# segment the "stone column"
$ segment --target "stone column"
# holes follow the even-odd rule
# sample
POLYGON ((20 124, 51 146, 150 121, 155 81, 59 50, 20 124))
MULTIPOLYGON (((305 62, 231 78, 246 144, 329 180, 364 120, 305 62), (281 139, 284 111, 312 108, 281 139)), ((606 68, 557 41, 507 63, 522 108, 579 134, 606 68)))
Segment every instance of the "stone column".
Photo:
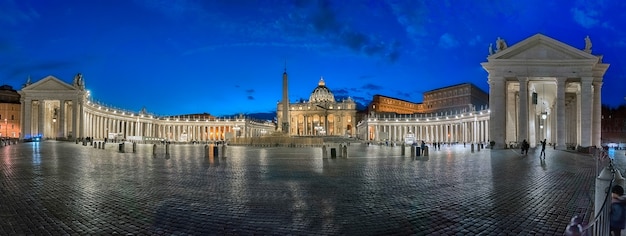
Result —
POLYGON ((581 96, 586 99, 581 99, 580 113, 581 115, 581 147, 588 147, 592 145, 592 118, 594 115, 592 104, 594 100, 590 99, 593 95, 591 94, 593 77, 582 77, 581 80, 581 96))
POLYGON ((22 111, 21 110, 22 115, 20 118, 23 122, 21 123, 22 127, 21 128, 22 132, 21 133, 21 138, 32 138, 32 128, 31 124, 32 120, 32 99, 28 98, 23 100, 21 105, 22 111))
POLYGON ((601 108, 601 94, 602 82, 593 82, 593 89, 594 94, 593 97, 593 118, 592 139, 592 146, 600 147, 601 145, 601 108))
POLYGON ((78 127, 79 137, 84 138, 85 136, 84 129, 85 131, 85 120, 84 107, 84 103, 81 98, 78 105, 79 106, 79 110, 78 108, 79 113, 77 118, 79 119, 79 125, 78 127))
MULTIPOLYGON (((38 134, 45 135, 44 133, 45 115, 44 111, 45 105, 45 101, 42 99, 39 100, 38 119, 38 123, 37 121, 38 127, 38 134)), ((48 138, 46 137, 45 137, 43 138, 48 138)))
POLYGON ((489 129, 493 139, 496 140, 497 145, 493 148, 504 148, 503 142, 506 138, 506 117, 507 109, 505 101, 506 101, 506 97, 505 78, 499 77, 489 76, 488 80, 489 86, 489 92, 490 96, 489 100, 490 114, 490 119, 491 121, 489 129))
POLYGON ((556 140, 558 150, 566 150, 566 135, 565 137, 566 132, 565 109, 565 94, 566 78, 556 78, 557 85, 556 104, 556 117, 557 121, 555 127, 557 131, 556 140))
POLYGON ((59 118, 59 128, 58 132, 57 137, 61 138, 65 138, 66 137, 65 132, 65 123, 66 119, 65 114, 65 104, 66 100, 61 99, 60 101, 59 118))
POLYGON ((524 140, 528 140, 528 115, 529 117, 528 110, 529 106, 528 97, 528 77, 521 77, 523 78, 518 78, 520 86, 519 95, 520 100, 519 105, 519 113, 518 120, 519 126, 518 143, 524 140))

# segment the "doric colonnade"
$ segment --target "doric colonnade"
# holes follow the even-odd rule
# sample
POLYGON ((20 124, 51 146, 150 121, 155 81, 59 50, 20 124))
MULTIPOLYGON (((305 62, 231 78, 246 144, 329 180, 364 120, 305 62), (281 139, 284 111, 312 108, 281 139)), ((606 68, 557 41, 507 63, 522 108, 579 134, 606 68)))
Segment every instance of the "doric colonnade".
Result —
POLYGON ((270 122, 258 121, 243 117, 237 118, 218 118, 197 116, 167 117, 154 116, 145 112, 131 112, 113 108, 92 102, 89 98, 89 94, 81 85, 76 83, 72 86, 52 76, 49 76, 33 84, 29 84, 20 91, 22 108, 22 139, 27 139, 35 137, 69 139, 90 137, 96 139, 122 139, 138 141, 149 141, 158 140, 178 142, 187 142, 196 141, 200 142, 217 141, 247 137, 262 136, 274 130, 274 124, 270 122))
POLYGON ((406 135, 412 133, 415 138, 416 142, 434 143, 438 142, 453 143, 489 143, 489 110, 478 111, 451 115, 422 114, 410 115, 395 115, 371 114, 357 125, 360 139, 375 141, 380 141, 403 142, 406 135))

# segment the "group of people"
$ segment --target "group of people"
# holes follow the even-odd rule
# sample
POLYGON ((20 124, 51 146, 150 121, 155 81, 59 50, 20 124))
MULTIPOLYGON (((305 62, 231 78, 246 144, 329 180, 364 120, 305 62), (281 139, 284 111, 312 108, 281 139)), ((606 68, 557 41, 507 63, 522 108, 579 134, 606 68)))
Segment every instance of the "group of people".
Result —
MULTIPOLYGON (((524 139, 522 142, 521 147, 521 151, 522 155, 527 155, 530 147, 530 144, 524 139)), ((547 140, 545 139, 542 141, 540 141, 541 147, 541 152, 539 157, 545 159, 545 152, 546 144, 547 140)))

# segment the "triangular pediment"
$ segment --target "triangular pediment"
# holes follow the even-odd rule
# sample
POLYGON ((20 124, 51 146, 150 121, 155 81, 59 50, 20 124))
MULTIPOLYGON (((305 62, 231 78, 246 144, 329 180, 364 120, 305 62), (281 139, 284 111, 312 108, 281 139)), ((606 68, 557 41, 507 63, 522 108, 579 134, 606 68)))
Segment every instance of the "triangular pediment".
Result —
POLYGON ((73 90, 77 90, 77 89, 53 76, 48 76, 43 79, 26 87, 25 87, 21 90, 27 90, 31 91, 44 90, 48 91, 52 90, 63 91, 73 90))
MULTIPOLYGON (((591 54, 541 34, 537 34, 520 42, 488 57, 489 60, 507 59, 514 60, 598 60, 597 56, 591 54)), ((584 41, 581 38, 581 43, 584 41)))

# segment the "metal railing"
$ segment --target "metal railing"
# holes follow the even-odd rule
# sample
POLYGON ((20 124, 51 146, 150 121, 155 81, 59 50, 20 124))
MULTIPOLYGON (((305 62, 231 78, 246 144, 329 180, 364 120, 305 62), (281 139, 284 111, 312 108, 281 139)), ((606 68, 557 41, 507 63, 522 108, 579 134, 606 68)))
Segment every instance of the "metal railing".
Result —
POLYGON ((612 195, 611 189, 616 183, 617 176, 620 175, 606 151, 602 149, 596 149, 593 155, 596 160, 596 197, 594 206, 595 210, 595 216, 585 225, 583 222, 584 216, 577 215, 573 217, 567 226, 564 235, 569 236, 589 235, 600 236, 609 235, 610 223, 610 215, 612 195), (608 186, 604 185, 602 181, 609 181, 608 186), (603 195, 599 195, 601 191, 605 191, 603 195))

